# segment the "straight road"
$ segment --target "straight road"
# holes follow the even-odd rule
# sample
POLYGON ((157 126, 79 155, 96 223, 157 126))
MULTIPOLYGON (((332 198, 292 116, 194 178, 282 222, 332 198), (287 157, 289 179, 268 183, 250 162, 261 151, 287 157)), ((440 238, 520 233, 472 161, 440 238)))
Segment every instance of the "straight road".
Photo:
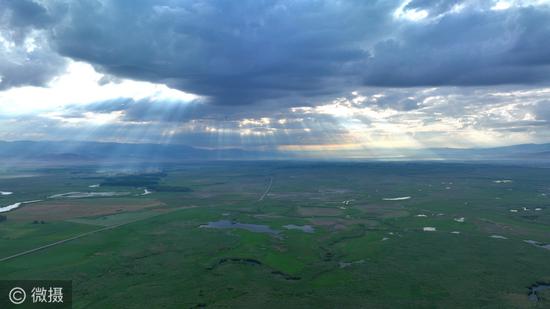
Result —
POLYGON ((263 200, 270 191, 272 187, 273 181, 273 177, 270 177, 270 181, 268 185, 268 186, 265 191, 261 196, 258 201, 259 201, 259 202, 263 200))
POLYGON ((165 214, 179 210, 184 209, 193 208, 196 206, 191 206, 189 207, 182 207, 169 211, 153 216, 147 217, 132 221, 110 226, 91 231, 87 232, 65 239, 25 251, 9 256, 2 258, 0 258, 0 262, 4 262, 15 258, 33 253, 39 251, 62 244, 71 241, 81 238, 104 231, 114 229, 126 225, 147 219, 149 219, 160 215, 165 214))

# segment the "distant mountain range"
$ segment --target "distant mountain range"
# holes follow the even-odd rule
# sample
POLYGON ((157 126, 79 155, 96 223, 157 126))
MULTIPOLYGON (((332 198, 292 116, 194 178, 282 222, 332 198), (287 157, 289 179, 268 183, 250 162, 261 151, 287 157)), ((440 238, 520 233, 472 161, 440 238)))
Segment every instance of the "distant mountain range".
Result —
MULTIPOLYGON (((10 142, 0 141, 0 158, 7 160, 50 162, 57 161, 68 163, 107 161, 113 162, 122 161, 176 162, 190 160, 244 160, 267 159, 304 159, 319 158, 319 156, 311 156, 295 152, 291 153, 272 151, 252 151, 240 149, 204 149, 184 145, 164 144, 139 144, 65 141, 18 141, 10 142)), ((421 160, 486 161, 517 161, 521 162, 550 161, 550 143, 546 144, 525 144, 502 147, 458 149, 454 148, 400 149, 373 149, 368 151, 376 156, 364 157, 359 153, 353 156, 352 159, 403 160, 421 160)), ((334 159, 347 160, 345 156, 339 158, 335 156, 334 159)), ((330 153, 322 158, 331 159, 330 153)))
POLYGON ((40 161, 68 161, 72 162, 79 161, 83 162, 88 161, 157 161, 209 160, 231 159, 235 160, 242 159, 271 158, 267 153, 261 153, 239 149, 220 149, 214 150, 198 148, 184 145, 164 144, 141 144, 119 143, 87 142, 61 141, 18 141, 10 142, 0 141, 0 157, 4 159, 10 159, 40 161))
MULTIPOLYGON (((453 160, 550 160, 550 143, 544 144, 521 144, 509 146, 486 148, 470 148, 466 149, 446 148, 435 148, 427 149, 416 154, 416 157, 421 156, 435 156, 440 159, 453 160)), ((415 158, 415 154, 411 154, 411 158, 415 158)))

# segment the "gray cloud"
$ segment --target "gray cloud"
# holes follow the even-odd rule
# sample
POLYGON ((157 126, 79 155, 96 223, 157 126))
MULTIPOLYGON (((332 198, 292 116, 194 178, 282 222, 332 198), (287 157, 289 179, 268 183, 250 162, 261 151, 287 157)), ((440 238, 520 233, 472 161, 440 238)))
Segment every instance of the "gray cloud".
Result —
POLYGON ((100 113, 123 112, 123 121, 136 122, 148 122, 146 121, 177 123, 183 123, 192 120, 213 120, 218 121, 233 120, 249 117, 260 117, 264 114, 273 112, 276 108, 264 106, 258 109, 240 109, 229 106, 208 104, 202 100, 198 99, 187 102, 181 101, 159 101, 148 98, 137 100, 129 98, 119 98, 111 100, 98 102, 85 105, 78 104, 66 106, 63 113, 64 116, 71 115, 82 118, 86 112, 100 113))
POLYGON ((384 108, 390 108, 395 110, 404 111, 411 111, 420 108, 421 104, 417 98, 411 96, 411 91, 394 90, 392 91, 384 91, 384 96, 376 99, 377 100, 370 100, 372 104, 384 108))
POLYGON ((550 125, 550 100, 541 100, 543 101, 538 101, 534 106, 534 112, 536 116, 537 119, 545 121, 545 122, 549 127, 550 125))
POLYGON ((65 113, 62 115, 75 115, 75 117, 84 117, 84 112, 107 113, 122 111, 124 113, 123 120, 128 121, 142 122, 149 121, 174 122, 185 122, 194 119, 209 119, 207 118, 223 119, 223 114, 220 110, 220 108, 197 101, 186 102, 176 101, 156 101, 146 98, 139 100, 134 100, 130 98, 120 98, 111 100, 93 103, 86 105, 72 105, 65 107, 65 113))
POLYGON ((53 23, 54 19, 50 14, 46 8, 38 3, 31 0, 5 0, 1 6, 4 12, 4 18, 6 18, 8 23, 14 28, 28 28, 33 27, 38 28, 42 28, 53 23))
POLYGON ((546 7, 524 7, 498 11, 473 6, 454 13, 448 12, 459 1, 412 1, 404 9, 423 9, 440 17, 416 23, 392 18, 392 13, 401 4, 397 2, 267 1, 245 1, 233 2, 206 0, 202 1, 107 1, 71 3, 68 22, 57 26, 55 41, 60 53, 73 58, 85 60, 114 75, 166 83, 172 87, 207 96, 215 103, 230 105, 252 103, 273 99, 288 100, 338 93, 344 88, 360 84, 393 87, 456 85, 528 84, 548 82, 550 58, 546 44, 550 39, 550 10, 546 7))
POLYGON ((56 24, 56 17, 60 16, 61 7, 53 6, 49 9, 31 0, 8 0, 0 2, 0 90, 16 86, 33 85, 39 86, 43 85, 53 77, 63 72, 66 62, 57 52, 52 50, 45 30, 56 24))
POLYGON ((464 13, 448 14, 432 23, 417 23, 404 28, 397 37, 377 43, 373 50, 374 57, 369 60, 368 68, 365 74, 365 83, 371 85, 395 87, 456 85, 469 85, 528 84, 545 83, 549 81, 549 73, 550 55, 547 43, 550 39, 550 11, 548 7, 542 8, 527 7, 500 11, 488 11, 468 10, 464 13))
MULTIPOLYGON (((388 87, 521 84, 547 84, 550 80, 550 55, 546 42, 550 41, 550 8, 546 6, 522 6, 499 11, 489 10, 490 6, 455 0, 415 0, 408 3, 402 10, 424 10, 429 13, 427 19, 417 22, 395 17, 394 12, 402 5, 401 1, 265 1, 249 0, 236 2, 215 0, 61 1, 47 1, 42 4, 28 0, 6 2, 9 13, 4 14, 3 23, 14 29, 49 29, 47 39, 61 55, 91 63, 98 69, 114 76, 164 83, 172 87, 205 96, 218 105, 235 105, 274 101, 285 105, 335 94, 362 85, 388 87), (462 10, 451 11, 458 3, 463 6, 462 10)), ((51 54, 36 54, 27 71, 12 62, 0 64, 4 88, 24 83, 41 84, 59 67, 60 62, 52 61, 51 54)), ((413 103, 396 102, 398 108, 413 109, 413 103)))
POLYGON ((84 60, 109 73, 119 76, 165 83, 176 88, 210 97, 211 102, 225 104, 245 104, 277 98, 316 96, 339 91, 344 85, 357 83, 357 76, 369 53, 361 47, 364 43, 377 38, 388 21, 387 12, 393 5, 358 1, 339 3, 328 1, 244 1, 234 2, 207 0, 203 1, 112 1, 71 3, 68 22, 57 26, 55 39, 59 52, 71 58, 84 60))

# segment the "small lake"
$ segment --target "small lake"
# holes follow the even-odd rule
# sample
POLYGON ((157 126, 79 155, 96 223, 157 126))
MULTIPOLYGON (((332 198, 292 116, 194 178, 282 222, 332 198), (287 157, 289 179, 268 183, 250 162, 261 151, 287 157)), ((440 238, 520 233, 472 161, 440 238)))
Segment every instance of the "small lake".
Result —
POLYGON ((283 228, 291 230, 300 230, 306 233, 314 233, 315 231, 313 227, 309 225, 304 225, 302 226, 298 225, 290 224, 288 225, 284 225, 283 228))
POLYGON ((394 201, 407 200, 412 198, 409 196, 404 196, 402 197, 391 197, 383 198, 384 201, 394 201))
POLYGON ((512 183, 513 181, 509 179, 503 179, 501 180, 495 180, 492 182, 497 183, 512 183))
POLYGON ((266 225, 241 223, 233 221, 225 220, 216 221, 208 222, 208 224, 204 224, 199 226, 201 228, 225 229, 241 229, 253 232, 260 233, 265 233, 274 235, 278 235, 279 231, 272 229, 266 225))
POLYGON ((550 289, 550 284, 538 283, 534 285, 533 284, 530 288, 529 286, 529 292, 528 296, 530 301, 537 302, 541 299, 539 297, 537 293, 537 292, 545 290, 550 289))

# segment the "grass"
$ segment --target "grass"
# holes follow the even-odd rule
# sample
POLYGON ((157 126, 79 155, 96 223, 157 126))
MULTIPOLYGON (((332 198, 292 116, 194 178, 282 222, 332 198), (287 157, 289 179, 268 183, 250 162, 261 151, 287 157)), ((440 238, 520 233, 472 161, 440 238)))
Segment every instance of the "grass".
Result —
MULTIPOLYGON (((160 205, 151 208, 96 216, 74 217, 37 224, 22 219, 14 220, 17 211, 7 214, 7 221, 0 223, 0 252, 5 256, 105 226, 127 224, 8 261, 0 264, 0 277, 4 279, 73 279, 75 308, 144 307, 254 307, 327 308, 342 307, 495 308, 542 307, 550 305, 547 291, 538 305, 527 300, 527 286, 550 278, 549 251, 524 243, 524 238, 550 243, 550 198, 539 195, 550 192, 550 173, 545 169, 482 165, 376 163, 366 164, 264 162, 241 164, 203 164, 200 169, 177 166, 167 168, 164 174, 155 175, 162 186, 192 188, 190 192, 156 192, 145 197, 95 198, 73 204, 94 208, 108 201, 152 200, 160 205), (222 219, 267 225, 282 232, 280 237, 233 229, 199 229, 198 225, 222 219), (315 233, 282 229, 285 224, 314 224, 315 233), (509 208, 544 208, 538 214, 510 214, 509 208), (274 176, 273 189, 262 202, 258 201, 269 181, 274 176), (382 201, 383 197, 412 196, 409 201, 382 201), (513 183, 495 184, 495 179, 513 179, 513 183), (424 226, 436 227, 437 232, 422 232, 424 226), (338 208, 344 200, 351 200, 344 210, 338 208), (506 240, 489 238, 494 234, 506 236, 506 240), (339 263, 361 261, 342 268, 339 263), (465 217, 465 223, 454 222, 456 217, 465 217), (189 209, 176 209, 184 206, 197 206, 189 209), (259 263, 246 263, 245 258, 259 263), (428 217, 415 217, 421 213, 428 217)), ((0 179, 0 188, 15 192, 24 200, 62 192, 81 191, 102 177, 92 169, 76 171, 57 169, 23 172, 43 175, 23 181, 17 178, 0 179)))

